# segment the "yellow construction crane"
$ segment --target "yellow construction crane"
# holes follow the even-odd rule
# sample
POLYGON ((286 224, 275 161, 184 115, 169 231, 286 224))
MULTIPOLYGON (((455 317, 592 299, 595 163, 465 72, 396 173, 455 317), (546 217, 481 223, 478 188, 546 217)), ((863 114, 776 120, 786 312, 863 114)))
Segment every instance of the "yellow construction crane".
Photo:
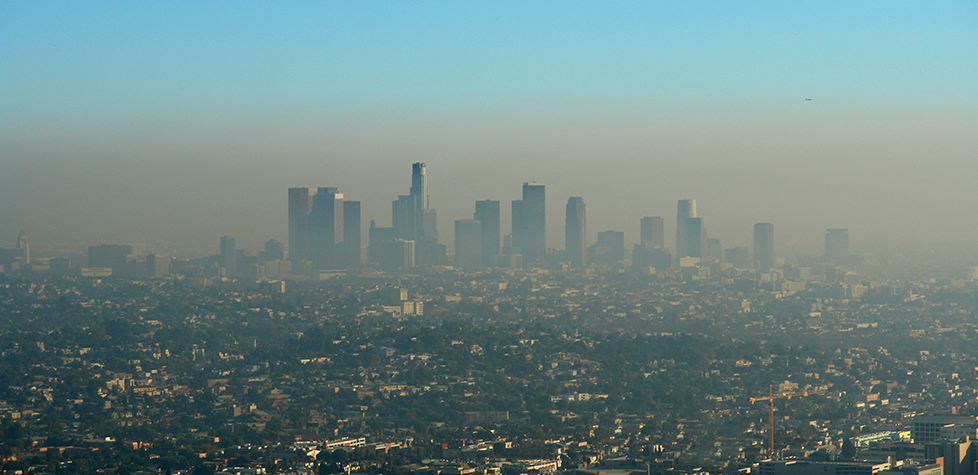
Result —
POLYGON ((774 393, 772 384, 769 388, 769 396, 754 397, 748 398, 752 404, 759 401, 768 401, 769 409, 769 427, 768 427, 770 438, 769 455, 773 460, 774 456, 774 399, 789 398, 799 396, 805 396, 819 394, 824 394, 826 390, 809 390, 794 392, 784 392, 774 393))

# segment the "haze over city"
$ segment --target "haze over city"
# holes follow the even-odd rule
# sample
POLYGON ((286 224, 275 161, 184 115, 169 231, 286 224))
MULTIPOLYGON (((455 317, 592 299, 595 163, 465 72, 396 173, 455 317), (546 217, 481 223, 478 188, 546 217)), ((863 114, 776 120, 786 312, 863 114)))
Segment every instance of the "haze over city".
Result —
POLYGON ((0 155, 0 246, 11 246, 22 229, 38 250, 105 242, 140 243, 178 254, 217 247, 220 235, 235 235, 240 247, 258 249, 269 237, 288 242, 287 188, 336 186, 349 199, 362 201, 362 222, 390 226, 390 202, 408 191, 411 162, 426 162, 432 206, 438 209, 441 240, 451 246, 452 222, 471 217, 476 199, 502 201, 502 233, 509 233, 509 201, 519 198, 523 181, 547 183, 548 246, 563 248, 563 208, 568 197, 581 196, 587 204, 588 245, 599 231, 624 230, 626 242, 636 243, 641 216, 664 216, 667 229, 674 229, 677 199, 696 199, 705 227, 727 247, 750 244, 753 223, 775 223, 778 253, 820 253, 826 228, 849 228, 854 253, 919 247, 970 251, 978 236, 973 204, 978 201, 978 88, 978 5, 961 1, 927 5, 904 2, 824 2, 801 6, 762 2, 719 5, 710 2, 643 4, 494 3, 490 5, 412 4, 245 6, 134 6, 120 2, 68 5, 40 2, 7 2, 0 10, 0 155))
POLYGON ((976 0, 775 2, 771 1, 225 2, 68 2, 0 0, 0 475, 978 475, 978 12, 976 0))

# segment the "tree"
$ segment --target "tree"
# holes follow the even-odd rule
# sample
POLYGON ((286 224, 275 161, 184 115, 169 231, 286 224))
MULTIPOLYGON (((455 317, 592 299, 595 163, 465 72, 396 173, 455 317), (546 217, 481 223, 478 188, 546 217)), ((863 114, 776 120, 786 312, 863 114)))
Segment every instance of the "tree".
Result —
POLYGON ((195 466, 191 473, 193 475, 214 475, 214 469, 208 465, 204 464, 200 464, 195 466))
POLYGON ((856 449, 855 445, 850 438, 846 438, 843 443, 841 449, 841 458, 847 460, 853 460, 856 454, 856 449))

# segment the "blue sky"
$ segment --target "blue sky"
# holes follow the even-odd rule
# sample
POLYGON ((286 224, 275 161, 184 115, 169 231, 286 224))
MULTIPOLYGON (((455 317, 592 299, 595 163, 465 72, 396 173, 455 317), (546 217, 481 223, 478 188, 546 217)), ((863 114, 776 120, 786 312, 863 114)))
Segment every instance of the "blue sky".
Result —
POLYGON ((879 2, 624 2, 610 6, 604 2, 378 2, 291 2, 286 5, 252 2, 172 2, 6 2, 0 21, 0 42, 6 46, 2 69, 4 120, 112 119, 199 112, 217 113, 228 104, 245 105, 259 113, 310 104, 382 104, 393 101, 449 107, 517 107, 527 100, 566 101, 571 108, 579 100, 640 106, 685 107, 719 102, 774 107, 803 96, 853 104, 897 101, 917 105, 976 105, 974 80, 978 74, 978 8, 974 2, 879 2))
MULTIPOLYGON (((947 178, 964 193, 968 184, 952 180, 974 169, 978 98, 978 3, 970 1, 929 2, 358 2, 5 2, 0 7, 0 124, 0 188, 7 189, 0 238, 25 226, 49 236, 68 213, 52 202, 47 210, 27 197, 46 186, 67 187, 66 200, 87 205, 69 214, 76 216, 101 203, 83 190, 106 185, 104 176, 128 177, 134 190, 150 187, 139 174, 168 176, 169 189, 190 190, 198 186, 185 175, 215 178, 230 166, 226 191, 273 178, 274 186, 317 186, 303 166, 321 165, 315 176, 364 199, 366 219, 389 220, 387 203, 403 191, 411 160, 426 160, 436 190, 440 168, 446 182, 485 181, 465 173, 483 173, 508 191, 491 196, 493 187, 459 186, 459 191, 476 188, 487 198, 509 200, 524 180, 554 182, 553 217, 569 195, 583 195, 591 205, 591 230, 622 229, 645 214, 674 215, 675 199, 699 196, 756 207, 772 197, 740 195, 729 179, 751 183, 751 168, 793 161, 779 176, 801 182, 819 170, 848 184, 839 189, 847 201, 878 201, 897 184, 921 192, 921 213, 942 190, 927 188, 947 178), (644 211, 600 213, 605 203, 573 185, 608 174, 599 184, 612 187, 636 167, 646 172, 690 173, 685 189, 665 180, 644 211), (872 179, 881 162, 899 173, 887 182, 872 179), (380 185, 357 176, 364 169, 391 175, 380 185), (697 180, 690 170, 713 165, 726 170, 697 180), (48 184, 9 181, 11 175, 49 177, 48 184), (76 167, 93 173, 65 173, 60 184, 50 172, 76 167), (866 181, 845 182, 846 170, 856 170, 866 181), (911 165, 916 158, 935 165, 922 171, 911 165), (485 167, 486 159, 507 166, 485 167)), ((105 216, 98 232, 79 222, 73 227, 86 238, 139 239, 167 233, 132 208, 105 216)), ((265 236, 282 237, 284 217, 257 219, 229 231, 213 231, 202 211, 193 238, 253 233, 238 242, 262 242, 265 236)), ((441 228, 472 211, 447 204, 469 199, 445 184, 441 228)), ((729 219, 713 221, 736 242, 754 216, 733 217, 735 208, 717 207, 729 219)), ((771 207, 770 216, 798 229, 798 242, 814 232, 803 224, 814 220, 771 207)), ((562 247, 557 220, 552 219, 551 245, 562 247)), ((870 213, 868 208, 837 218, 849 222, 870 213)), ((234 191, 235 203, 263 199, 234 191)), ((889 232, 885 226, 866 230, 881 234, 889 232)), ((956 232, 977 234, 973 226, 956 232)))

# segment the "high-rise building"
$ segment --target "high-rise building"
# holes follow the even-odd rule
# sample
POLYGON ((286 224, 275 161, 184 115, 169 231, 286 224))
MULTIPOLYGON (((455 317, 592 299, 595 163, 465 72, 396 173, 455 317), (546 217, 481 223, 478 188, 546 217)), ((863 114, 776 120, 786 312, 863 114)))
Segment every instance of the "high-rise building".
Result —
POLYGON ((426 171, 426 165, 422 162, 417 162, 412 165, 412 184, 410 190, 410 195, 416 197, 416 209, 418 212, 430 209, 430 200, 428 190, 426 171))
POLYGON ((597 242, 588 248, 588 262, 595 264, 614 264, 625 259, 624 237, 624 233, 619 231, 605 231, 597 233, 597 242))
POLYGON ((223 236, 220 240, 220 267, 224 269, 225 274, 232 275, 237 273, 237 256, 235 240, 233 237, 227 236, 223 236))
POLYGON ((766 272, 774 267, 774 231, 773 224, 769 223, 756 223, 753 228, 753 254, 754 268, 760 272, 766 272))
POLYGON ((460 268, 474 268, 482 266, 482 225, 480 221, 474 220, 456 220, 454 237, 455 243, 455 253, 454 266, 460 268))
POLYGON ((474 219, 479 220, 481 224, 482 262, 483 267, 492 267, 495 263, 495 258, 500 252, 500 201, 484 200, 482 201, 477 201, 474 215, 474 219))
POLYGON ((266 242, 264 247, 265 249, 261 257, 263 261, 267 261, 284 260, 284 252, 282 243, 275 239, 271 239, 266 242))
POLYGON ((430 202, 425 163, 418 162, 412 165, 412 176, 411 187, 408 195, 401 195, 392 205, 393 216, 392 221, 398 239, 415 241, 415 262, 418 265, 444 264, 445 246, 438 244, 437 215, 436 210, 430 208, 430 202))
POLYGON ((523 186, 523 198, 519 207, 519 217, 517 218, 516 211, 517 205, 514 200, 514 223, 513 236, 514 246, 522 252, 524 264, 540 263, 546 255, 545 185, 540 183, 526 182, 523 186))
POLYGON ((703 257, 704 231, 702 217, 693 217, 685 219, 684 225, 685 235, 684 241, 685 257, 691 257, 698 258, 703 257))
POLYGON ((841 263, 848 259, 849 255, 849 234, 847 229, 835 228, 837 229, 827 229, 825 236, 825 254, 827 262, 836 263, 841 263))
POLYGON ((750 267, 750 262, 749 249, 745 246, 737 246, 739 247, 724 250, 724 261, 733 265, 739 269, 746 269, 750 267))
POLYGON ((633 251, 632 258, 633 267, 641 271, 645 269, 652 268, 658 271, 667 270, 672 266, 672 256, 668 251, 661 247, 650 245, 636 244, 633 251))
POLYGON ((685 257, 700 257, 702 233, 702 222, 700 221, 695 229, 691 226, 691 220, 697 219, 696 212, 696 204, 695 200, 689 199, 678 201, 677 210, 676 260, 685 257))
POLYGON ((314 198, 319 189, 315 188, 298 188, 289 188, 289 258, 295 262, 312 260, 312 243, 313 239, 312 216, 312 210, 314 198))
POLYGON ((344 196, 334 187, 322 187, 318 188, 289 188, 289 259, 304 269, 310 262, 313 269, 341 268, 347 266, 348 258, 344 241, 346 237, 344 212, 347 207, 344 203, 344 196))
POLYGON ((661 248, 664 247, 664 220, 660 217, 643 217, 640 222, 640 244, 647 246, 652 246, 661 248))
POLYGON ((376 249, 377 263, 380 268, 386 270, 395 270, 415 267, 415 241, 406 240, 395 238, 395 239, 381 242, 376 245, 376 249))
POLYGON ((396 234, 396 230, 392 227, 377 227, 372 220, 368 235, 368 262, 375 264, 380 264, 383 259, 384 244, 390 241, 397 239, 396 234))
POLYGON ((418 231, 418 238, 438 242, 437 215, 437 210, 431 209, 426 209, 419 212, 417 225, 418 231))
POLYGON ((102 244, 98 246, 89 246, 88 251, 88 259, 89 267, 98 268, 111 268, 114 275, 126 274, 129 263, 134 261, 133 248, 131 245, 116 245, 102 244))
POLYGON ((511 233, 508 237, 509 245, 507 254, 523 254, 522 244, 527 232, 524 228, 526 223, 524 218, 523 205, 523 200, 513 200, 511 204, 511 233))
POLYGON ((392 203, 392 220, 393 226, 396 230, 398 238, 402 239, 413 240, 418 236, 418 221, 421 214, 417 208, 416 196, 412 195, 400 195, 397 200, 392 203))
POLYGON ((312 212, 314 237, 313 242, 313 262, 316 269, 332 269, 344 267, 344 259, 340 251, 344 233, 343 201, 344 197, 335 187, 320 187, 314 199, 312 212))
POLYGON ((344 260, 347 267, 352 268, 357 268, 361 266, 362 258, 361 201, 343 201, 343 248, 344 260))
POLYGON ((169 274, 170 260, 168 256, 157 254, 148 254, 146 257, 146 273, 148 277, 162 277, 169 274))
POLYGON ((437 239, 437 225, 436 214, 430 208, 430 200, 427 181, 426 167, 424 163, 419 162, 412 164, 412 173, 411 186, 408 195, 402 195, 392 204, 393 220, 393 227, 397 229, 398 238, 409 240, 414 240, 426 237, 437 239))
POLYGON ((723 258, 721 240, 718 238, 709 238, 705 240, 707 245, 705 257, 712 258, 716 259, 717 262, 721 262, 723 258))
POLYGON ((584 201, 582 197, 569 197, 566 207, 565 230, 565 248, 569 262, 572 267, 581 267, 585 266, 587 261, 586 236, 586 210, 584 201))
POLYGON ((24 264, 30 264, 30 248, 28 240, 25 232, 21 230, 18 235, 17 242, 17 249, 23 250, 23 258, 24 264))

